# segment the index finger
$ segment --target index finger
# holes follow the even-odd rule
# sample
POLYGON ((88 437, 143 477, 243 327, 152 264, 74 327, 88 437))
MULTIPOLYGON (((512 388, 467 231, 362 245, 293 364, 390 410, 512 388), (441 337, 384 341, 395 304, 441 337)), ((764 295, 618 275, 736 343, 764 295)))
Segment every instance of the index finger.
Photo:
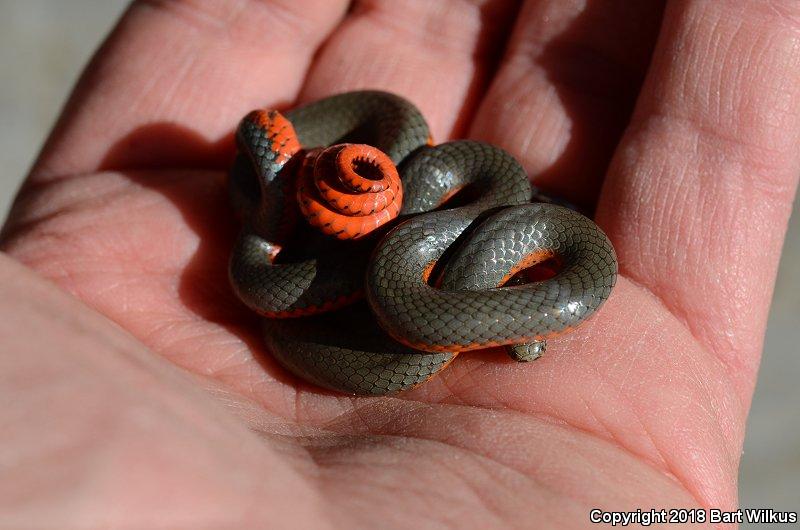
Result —
POLYGON ((255 107, 287 105, 295 99, 315 51, 344 14, 348 0, 228 0, 206 1, 184 0, 161 1, 139 0, 132 4, 84 72, 31 174, 38 181, 102 169, 116 169, 219 165, 232 144, 228 135, 240 116, 255 107))
POLYGON ((698 340, 726 364, 744 402, 748 402, 758 363, 777 264, 800 168, 800 5, 791 1, 694 0, 673 3, 667 9, 663 31, 636 112, 612 164, 598 207, 597 219, 612 239, 619 254, 621 272, 654 293, 689 329, 698 340))

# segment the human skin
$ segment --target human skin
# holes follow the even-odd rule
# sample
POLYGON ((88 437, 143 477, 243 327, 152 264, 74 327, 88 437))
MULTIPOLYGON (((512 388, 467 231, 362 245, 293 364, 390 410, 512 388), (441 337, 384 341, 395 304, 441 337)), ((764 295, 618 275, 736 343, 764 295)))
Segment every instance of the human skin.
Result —
POLYGON ((2 235, 0 263, 0 431, 0 528, 588 528, 590 509, 737 508, 737 472, 777 265, 800 167, 800 5, 793 0, 683 0, 666 4, 628 0, 365 1, 351 9, 341 0, 135 1, 86 70, 17 199, 2 235), (226 202, 225 169, 233 150, 232 131, 241 115, 256 107, 285 107, 337 92, 364 87, 392 90, 414 101, 428 118, 437 141, 468 136, 509 149, 543 188, 590 209, 617 249, 621 276, 611 297, 599 313, 577 331, 550 342, 546 356, 531 364, 516 364, 497 351, 463 354, 443 373, 421 387, 391 398, 347 397, 305 384, 279 368, 259 343, 258 319, 236 301, 227 285, 226 261, 237 228, 226 202))

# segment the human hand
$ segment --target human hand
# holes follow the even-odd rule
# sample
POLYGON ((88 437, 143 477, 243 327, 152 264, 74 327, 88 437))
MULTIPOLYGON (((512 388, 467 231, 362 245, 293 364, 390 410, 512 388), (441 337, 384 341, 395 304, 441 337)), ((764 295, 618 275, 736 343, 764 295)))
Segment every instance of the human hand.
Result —
POLYGON ((589 508, 736 507, 736 473, 779 253, 800 166, 800 10, 790 2, 697 0, 671 3, 662 17, 658 2, 588 2, 581 7, 554 0, 527 1, 519 10, 512 1, 363 2, 349 12, 341 0, 225 0, 135 3, 86 71, 24 187, 4 230, 3 249, 39 274, 2 259, 2 385, 6 472, 0 479, 0 527, 234 527, 588 527, 589 508), (613 294, 598 314, 571 335, 550 341, 544 358, 521 366, 498 352, 465 354, 433 381, 393 398, 351 398, 323 391, 290 377, 261 347, 257 318, 235 300, 228 285, 225 266, 236 229, 226 202, 224 175, 232 150, 231 129, 250 108, 286 106, 346 90, 370 87, 394 91, 414 101, 430 121, 436 140, 466 136, 491 142, 514 153, 543 188, 592 209, 618 251, 621 277, 613 294), (43 275, 87 304, 79 304, 38 277, 43 275))

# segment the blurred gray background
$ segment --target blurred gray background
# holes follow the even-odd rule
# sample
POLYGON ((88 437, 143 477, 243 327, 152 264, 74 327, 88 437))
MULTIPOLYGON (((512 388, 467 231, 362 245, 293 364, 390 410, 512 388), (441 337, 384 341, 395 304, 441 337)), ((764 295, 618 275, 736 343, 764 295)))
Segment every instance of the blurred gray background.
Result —
MULTIPOLYGON (((0 179, 0 217, 4 217, 15 191, 41 145, 73 83, 92 52, 127 4, 127 0, 0 0, 0 66, 3 75, 0 90, 0 158, 4 166, 0 179)), ((769 323, 764 356, 749 422, 740 475, 740 506, 745 507, 769 507, 798 511, 800 507, 800 359, 797 354, 800 340, 800 216, 796 201, 796 214, 792 219, 779 272, 769 323)))

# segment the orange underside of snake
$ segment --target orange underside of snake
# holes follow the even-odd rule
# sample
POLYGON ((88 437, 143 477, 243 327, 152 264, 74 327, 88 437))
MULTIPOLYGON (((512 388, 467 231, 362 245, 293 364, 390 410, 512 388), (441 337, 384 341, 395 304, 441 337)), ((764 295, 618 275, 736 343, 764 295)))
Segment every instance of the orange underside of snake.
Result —
POLYGON ((389 157, 379 149, 365 144, 339 144, 325 148, 303 150, 291 122, 279 112, 274 110, 253 111, 253 117, 265 130, 277 155, 276 162, 281 165, 287 164, 294 156, 302 157, 297 176, 296 186, 298 206, 308 223, 328 235, 341 239, 356 239, 364 236, 398 216, 402 203, 402 188, 398 171, 389 157))
POLYGON ((398 172, 390 158, 377 148, 362 144, 340 144, 324 149, 314 149, 305 154, 297 180, 297 196, 299 207, 308 222, 322 232, 340 239, 356 239, 364 236, 398 216, 402 202, 402 189, 398 172))

